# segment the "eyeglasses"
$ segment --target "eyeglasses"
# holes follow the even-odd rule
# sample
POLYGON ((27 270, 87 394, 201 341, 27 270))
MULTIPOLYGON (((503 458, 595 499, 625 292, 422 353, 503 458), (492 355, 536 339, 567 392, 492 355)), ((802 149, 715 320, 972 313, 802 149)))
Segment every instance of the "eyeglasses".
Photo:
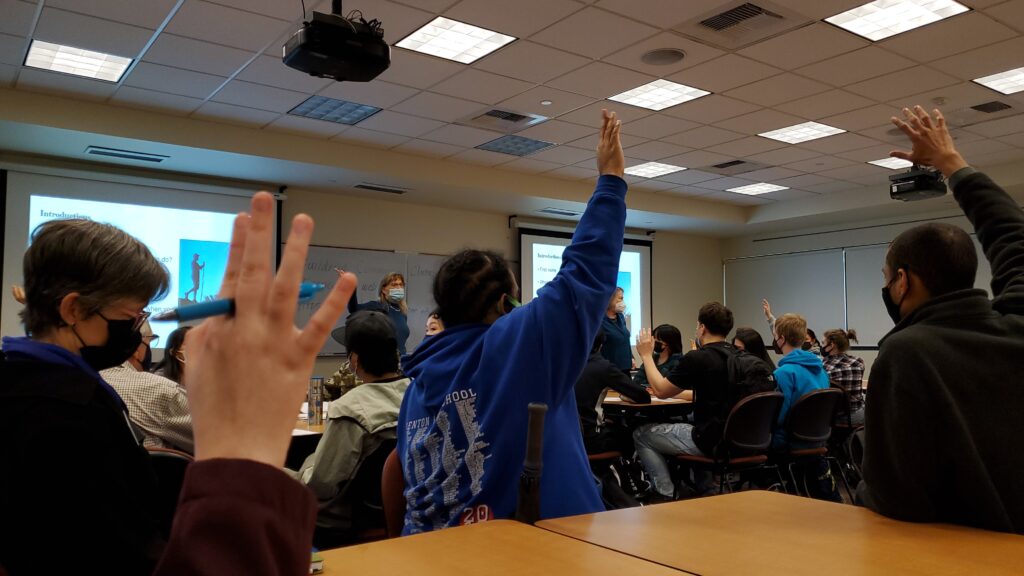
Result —
POLYGON ((177 350, 174 355, 175 359, 184 364, 186 363, 186 356, 184 351, 182 350, 177 350))
POLYGON ((152 346, 154 342, 156 342, 160 339, 160 335, 151 335, 147 336, 143 336, 142 338, 144 342, 148 345, 152 346))
MULTIPOLYGON (((139 331, 144 323, 147 321, 151 314, 150 312, 146 311, 142 311, 137 314, 132 318, 133 322, 131 327, 132 331, 139 331)), ((109 322, 112 320, 108 318, 101 312, 96 312, 100 317, 109 322)))

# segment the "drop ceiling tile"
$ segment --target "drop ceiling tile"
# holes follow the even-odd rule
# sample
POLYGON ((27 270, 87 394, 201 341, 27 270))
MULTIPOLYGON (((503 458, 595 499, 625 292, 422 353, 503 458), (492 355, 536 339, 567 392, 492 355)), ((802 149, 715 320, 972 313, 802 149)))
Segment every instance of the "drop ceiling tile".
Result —
POLYGON ((450 157, 450 159, 458 162, 488 166, 494 166, 507 163, 516 159, 516 156, 508 155, 485 150, 474 149, 470 149, 450 157))
POLYGON ((818 22, 758 43, 737 52, 739 55, 754 59, 787 70, 791 70, 867 46, 869 42, 855 35, 823 22, 818 22))
POLYGON ((389 149, 404 143, 411 139, 404 136, 371 130, 367 130, 356 126, 352 126, 330 140, 366 147, 380 149, 389 149))
POLYGON ((909 139, 896 127, 889 122, 884 125, 872 128, 859 130, 858 134, 887 143, 893 143, 900 147, 909 147, 910 143, 909 139))
POLYGON ((52 7, 113 21, 142 27, 154 30, 165 20, 176 3, 176 0, 147 0, 142 2, 131 0, 46 0, 46 5, 52 7))
POLYGON ((711 193, 703 196, 702 198, 724 202, 737 205, 759 205, 772 203, 773 201, 763 197, 765 195, 750 195, 720 191, 714 191, 711 193))
POLYGON ((987 139, 961 144, 957 143, 957 150, 966 158, 971 158, 1004 151, 1011 148, 1013 145, 993 139, 987 139))
POLYGON ((434 120, 384 110, 375 114, 359 123, 359 127, 367 129, 410 137, 419 137, 444 125, 444 123, 434 120))
POLYGON ((834 180, 829 182, 805 187, 804 190, 821 194, 830 194, 840 192, 845 192, 858 189, 860 186, 854 183, 834 180))
POLYGON ((264 129, 310 137, 327 139, 337 135, 343 131, 349 126, 332 122, 284 114, 280 117, 265 127, 264 129))
POLYGON ((993 18, 1007 25, 1014 27, 1019 31, 1024 33, 1024 4, 1018 1, 1010 1, 986 9, 986 13, 993 18))
POLYGON ((686 131, 664 139, 664 141, 691 148, 705 148, 731 141, 743 138, 743 134, 711 126, 701 126, 701 127, 686 131))
POLYGON ((15 78, 19 69, 18 67, 0 64, 0 86, 5 87, 10 87, 14 85, 15 78))
POLYGON ((776 75, 783 72, 777 68, 746 58, 733 54, 723 56, 687 69, 667 77, 668 80, 709 91, 718 93, 776 75))
POLYGON ((113 83, 28 68, 22 68, 17 80, 16 88, 34 92, 44 92, 72 96, 77 99, 96 101, 105 100, 111 96, 118 86, 113 83))
POLYGON ((913 66, 915 62, 874 46, 870 46, 865 48, 798 69, 795 73, 823 82, 837 86, 844 86, 913 66))
POLYGON ((275 112, 286 113, 307 99, 308 95, 288 90, 233 80, 213 96, 212 100, 220 102, 275 112))
POLYGON ((775 181, 773 183, 781 186, 785 186, 789 188, 804 189, 809 186, 833 182, 833 180, 817 174, 803 174, 803 175, 786 178, 775 181))
POLYGON ((565 166, 546 173, 546 175, 550 175, 566 179, 575 180, 580 180, 594 178, 598 175, 596 169, 592 170, 585 169, 577 166, 565 166))
MULTIPOLYGON (((432 20, 442 10, 434 10, 426 0, 416 0, 401 4, 384 0, 345 0, 343 4, 343 11, 347 13, 353 10, 360 10, 367 20, 377 19, 383 22, 384 34, 384 39, 388 44, 393 45, 432 20)), ((324 12, 329 12, 330 3, 325 1, 320 10, 324 12)), ((289 0, 286 4, 292 4, 289 0)))
POLYGON ((615 112, 618 119, 623 122, 622 133, 630 134, 630 125, 638 120, 652 116, 652 111, 607 100, 601 100, 561 115, 558 119, 588 126, 600 127, 603 108, 615 112))
POLYGON ((833 156, 819 156, 806 160, 787 164, 783 167, 808 173, 820 173, 829 170, 855 165, 855 162, 833 156))
POLYGON ((852 150, 874 146, 883 144, 877 140, 854 133, 847 132, 840 134, 834 135, 800 144, 797 146, 824 154, 835 154, 852 150))
POLYGON ((556 163, 562 165, 570 165, 579 163, 588 160, 594 160, 596 156, 596 151, 562 145, 543 150, 532 155, 531 158, 544 161, 556 163))
MULTIPOLYGON (((570 142, 573 147, 591 150, 596 150, 599 138, 599 133, 595 127, 595 132, 589 136, 570 142)), ((646 142, 646 139, 641 138, 625 134, 620 134, 621 145, 625 148, 637 145, 646 142)))
POLYGON ((574 141, 597 133, 596 129, 583 126, 558 120, 548 120, 548 121, 532 126, 517 133, 520 136, 559 144, 574 141))
POLYGON ((428 92, 422 92, 390 108, 394 111, 437 120, 450 123, 460 119, 473 116, 486 110, 488 106, 480 103, 428 92))
POLYGON ((179 95, 205 99, 224 82, 226 78, 149 63, 141 62, 135 66, 124 81, 124 85, 154 90, 179 95))
POLYGON ((0 34, 0 63, 16 66, 21 66, 24 60, 24 50, 27 44, 27 38, 5 34, 0 34))
POLYGON ((816 120, 829 116, 863 108, 875 104, 873 100, 839 89, 784 103, 773 106, 778 110, 807 119, 816 120))
POLYGON ((263 55, 246 66, 236 78, 244 81, 298 91, 310 94, 314 94, 334 82, 332 79, 318 78, 288 67, 284 64, 279 56, 269 56, 263 55))
POLYGON ((644 138, 659 139, 686 131, 698 128, 700 124, 659 114, 655 114, 630 122, 625 122, 622 127, 622 132, 628 134, 644 138))
POLYGON ((665 194, 674 196, 691 197, 700 197, 711 193, 714 191, 694 187, 689 185, 679 186, 665 191, 665 194))
POLYGON ((580 56, 527 41, 519 40, 491 54, 475 63, 472 67, 534 83, 542 83, 562 75, 587 64, 589 60, 580 56))
POLYGON ((780 148, 787 144, 769 139, 756 136, 749 136, 737 140, 709 147, 708 150, 738 158, 746 157, 780 148))
POLYGON ((676 156, 693 150, 692 149, 665 142, 655 141, 654 140, 630 147, 624 150, 625 155, 630 157, 648 161, 655 161, 672 156, 676 156))
POLYGON ((446 95, 460 97, 479 102, 493 104, 526 91, 533 87, 531 83, 470 68, 432 87, 432 91, 446 95))
POLYGON ((558 21, 530 38, 534 41, 590 58, 601 58, 653 35, 659 31, 650 26, 622 18, 612 13, 592 7, 588 7, 558 21))
POLYGON ((684 154, 667 158, 663 160, 664 163, 694 169, 710 166, 733 160, 733 158, 728 156, 711 152, 700 150, 696 150, 684 154))
POLYGON ((852 181, 855 179, 871 178, 876 182, 880 178, 882 182, 886 181, 888 176, 894 172, 886 168, 864 163, 858 163, 853 165, 817 172, 821 176, 838 180, 843 180, 852 181))
POLYGON ((561 164, 534 159, 532 154, 530 157, 518 159, 508 163, 502 164, 500 168, 514 171, 538 174, 561 168, 561 164))
POLYGON ((217 122, 255 127, 263 127, 275 120, 280 114, 217 102, 208 101, 193 113, 191 117, 217 122))
POLYGON ((865 3, 865 0, 774 0, 777 4, 795 11, 812 19, 818 20, 838 14, 865 3))
POLYGON ((641 185, 631 188, 634 189, 639 189, 651 191, 664 191, 673 189, 678 187, 678 185, 674 183, 660 181, 656 179, 646 179, 641 185))
POLYGON ((971 132, 990 138, 1005 136, 1019 132, 1024 132, 1024 113, 1013 116, 972 125, 966 128, 971 132))
POLYGON ((924 91, 957 84, 960 80, 925 66, 918 66, 912 68, 889 74, 876 78, 847 86, 846 90, 881 101, 888 101, 904 97, 924 91))
POLYGON ((750 185, 756 183, 756 181, 735 177, 721 177, 709 180, 700 183, 699 187, 712 190, 718 190, 723 191, 727 189, 750 185))
POLYGON ((1004 0, 962 0, 960 3, 972 8, 977 9, 986 9, 994 5, 1006 1, 1004 0))
MULTIPOLYGON (((618 51, 604 58, 605 61, 632 70, 661 78, 724 55, 723 51, 694 41, 670 32, 664 32, 641 42, 618 51), (642 61, 642 56, 651 50, 668 48, 684 51, 685 57, 677 63, 664 65, 657 65, 647 64, 642 61)), ((680 4, 674 0, 670 0, 675 6, 680 4)))
POLYGON ((659 177, 658 180, 681 185, 691 185, 718 178, 720 175, 693 169, 674 173, 659 177))
POLYGON ((1023 66, 1020 55, 1024 53, 1024 37, 1019 36, 995 44, 961 53, 936 61, 932 64, 934 68, 966 80, 971 80, 1023 66))
POLYGON ((391 66, 374 81, 384 81, 422 89, 432 86, 464 69, 464 65, 459 63, 398 48, 394 48, 391 53, 392 58, 391 66))
POLYGON ((436 142, 416 139, 412 139, 394 148, 393 150, 406 153, 435 158, 445 158, 467 150, 462 147, 436 142))
POLYGON ((285 22, 264 16, 198 0, 190 0, 183 4, 166 28, 166 32, 251 51, 260 50, 283 34, 290 31, 291 26, 285 22))
POLYGON ((820 122, 832 126, 852 131, 857 131, 889 124, 890 117, 899 113, 899 109, 890 105, 879 104, 823 118, 820 122))
POLYGON ((579 69, 548 82, 549 86, 599 99, 604 99, 651 82, 656 78, 602 62, 594 62, 579 69))
POLYGON ((682 2, 675 0, 600 0, 595 6, 638 20, 660 28, 671 28, 687 20, 704 14, 722 4, 721 0, 689 0, 682 2))
POLYGON ((779 201, 804 200, 815 198, 821 195, 815 193, 802 190, 791 189, 787 189, 759 195, 759 197, 770 200, 779 201))
POLYGON ((882 143, 877 145, 838 153, 836 155, 843 158, 857 162, 868 162, 881 159, 888 158, 890 153, 894 148, 893 144, 882 143))
POLYGON ((514 2, 495 2, 491 0, 463 0, 446 12, 445 17, 468 23, 519 38, 526 38, 555 22, 560 21, 584 6, 572 0, 518 0, 514 2))
MULTIPOLYGON (((401 3, 415 6, 431 12, 432 13, 443 13, 446 9, 450 8, 460 0, 397 0, 401 3)), ((365 0, 369 2, 374 0, 365 0)))
POLYGON ((703 123, 711 124, 758 110, 760 106, 715 94, 707 96, 666 109, 662 113, 670 116, 703 123))
POLYGON ((785 73, 725 92, 727 96, 765 106, 773 106, 815 94, 819 94, 830 89, 827 85, 789 73, 785 73))
POLYGON ((317 94, 321 96, 384 108, 389 108, 418 93, 416 89, 377 80, 365 83, 358 82, 333 82, 317 94))
MULTIPOLYGON (((531 89, 501 101, 496 107, 522 113, 529 113, 551 118, 582 107, 592 103, 594 99, 571 92, 567 92, 546 86, 538 86, 531 89), (546 106, 540 103, 547 100, 552 103, 546 106)), ((595 124, 594 119, 589 124, 595 124)), ((598 117, 597 125, 600 126, 598 117)))
POLYGON ((1012 162, 1018 162, 1024 159, 1024 150, 1016 148, 1011 149, 975 157, 972 163, 984 168, 987 166, 995 166, 1012 162))
POLYGON ((895 111, 905 106, 919 104, 930 109, 937 106, 948 113, 954 113, 960 109, 1000 99, 1002 96, 974 82, 961 82, 960 84, 938 88, 889 102, 895 111))
POLYGON ((0 33, 21 36, 26 36, 31 32, 30 28, 36 9, 36 3, 32 3, 15 0, 4 0, 0 8, 2 8, 3 16, 0 20, 0 33))
POLYGON ((153 34, 151 30, 51 8, 44 8, 33 35, 34 39, 130 58, 135 58, 153 34))
POLYGON ((161 34, 144 56, 144 61, 222 76, 230 76, 242 67, 252 56, 251 52, 245 51, 169 34, 161 34))
POLYGON ((850 179, 848 181, 864 186, 877 187, 881 190, 887 190, 890 183, 889 174, 877 172, 868 176, 864 176, 850 179))
POLYGON ((111 103, 130 107, 154 110, 179 115, 187 115, 196 109, 203 103, 203 99, 193 98, 126 86, 121 86, 110 100, 111 103))
POLYGON ((504 134, 472 127, 449 124, 422 135, 422 139, 443 143, 464 148, 472 148, 500 137, 504 134))
MULTIPOLYGON (((304 19, 307 15, 303 15, 301 7, 295 6, 293 2, 282 2, 278 0, 208 0, 214 3, 267 16, 281 20, 290 21, 304 19)), ((316 5, 311 2, 307 7, 312 11, 316 5)), ((344 8, 351 9, 349 5, 346 1, 344 8)), ((324 7, 323 11, 329 11, 328 7, 324 7)))
POLYGON ((792 146, 788 146, 778 149, 749 156, 746 159, 774 166, 789 164, 817 157, 822 154, 792 146))
MULTIPOLYGON (((890 38, 880 42, 879 46, 920 62, 929 62, 1008 39, 1017 35, 1015 31, 978 12, 970 12, 956 17, 934 23, 890 38)), ((1008 1, 1007 5, 1016 4, 1008 1)))
POLYGON ((801 123, 805 121, 801 118, 769 109, 762 109, 756 112, 715 123, 718 127, 753 135, 801 123))

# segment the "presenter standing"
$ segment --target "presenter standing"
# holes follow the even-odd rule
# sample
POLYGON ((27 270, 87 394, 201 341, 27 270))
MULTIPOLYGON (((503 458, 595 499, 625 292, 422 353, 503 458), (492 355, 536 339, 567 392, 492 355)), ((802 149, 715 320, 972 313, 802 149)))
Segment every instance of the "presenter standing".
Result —
MULTIPOLYGON (((400 356, 406 356, 406 343, 410 333, 408 325, 408 306, 406 300, 406 285, 403 275, 394 271, 384 276, 379 285, 378 300, 360 304, 354 292, 348 304, 349 314, 362 310, 373 310, 385 313, 394 324, 400 356)), ((344 272, 338 269, 339 275, 344 272)))
POLYGON ((633 366, 633 359, 630 342, 630 332, 625 320, 626 305, 624 299, 624 290, 617 286, 610 300, 602 324, 602 329, 606 336, 605 344, 602 349, 602 355, 618 368, 628 374, 633 366))

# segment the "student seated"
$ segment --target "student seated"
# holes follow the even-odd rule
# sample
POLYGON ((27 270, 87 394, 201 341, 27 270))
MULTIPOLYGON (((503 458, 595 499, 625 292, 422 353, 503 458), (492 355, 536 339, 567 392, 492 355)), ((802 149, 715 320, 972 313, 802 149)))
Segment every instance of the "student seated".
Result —
POLYGON ((765 346, 764 341, 759 333, 751 327, 741 327, 736 329, 732 342, 733 346, 739 350, 743 350, 762 360, 774 371, 776 367, 765 346))
MULTIPOLYGON (((681 332, 676 327, 668 324, 662 324, 655 328, 652 333, 654 344, 653 357, 656 363, 659 374, 666 376, 672 372, 683 356, 681 332)), ((643 387, 648 387, 648 381, 645 368, 641 366, 633 377, 633 382, 643 387)))
POLYGON ((882 300, 896 326, 879 343, 880 349, 871 371, 871 391, 867 398, 863 477, 858 493, 868 507, 880 513, 905 520, 964 524, 993 530, 1024 533, 1024 452, 1015 444, 1024 434, 1024 389, 1021 385, 1020 367, 1024 352, 1024 217, 1018 203, 988 177, 970 167, 957 151, 942 115, 918 108, 903 111, 907 121, 892 120, 913 142, 913 151, 892 154, 921 165, 934 167, 945 176, 956 200, 973 226, 992 269, 992 299, 982 290, 973 288, 978 263, 973 241, 963 229, 944 223, 923 224, 903 232, 890 244, 883 270, 882 300))
POLYGON ((425 329, 425 336, 433 336, 440 333, 444 330, 444 324, 440 317, 439 311, 435 308, 428 317, 425 329))
POLYGON ((154 337, 148 319, 140 328, 141 342, 132 355, 121 365, 102 370, 99 375, 111 385, 126 404, 130 418, 145 434, 143 446, 173 448, 190 453, 194 452, 193 428, 186 390, 176 383, 164 377, 147 372, 143 363, 150 352, 150 340, 154 337))
POLYGON ((601 405, 609 388, 630 401, 643 404, 650 403, 651 399, 649 393, 641 386, 632 381, 617 367, 602 356, 601 350, 605 337, 603 332, 599 332, 595 340, 589 357, 581 375, 575 385, 575 395, 585 447, 588 454, 595 454, 612 451, 618 451, 628 458, 633 452, 633 443, 629 430, 616 426, 605 425, 601 405))
POLYGON ((336 547, 354 540, 362 519, 353 517, 354 510, 358 512, 358 500, 366 495, 352 492, 353 481, 358 474, 375 474, 379 486, 380 470, 366 472, 360 468, 373 453, 383 447, 390 451, 396 436, 396 428, 401 401, 410 380, 399 373, 397 342, 393 325, 386 315, 377 311, 358 311, 346 320, 345 345, 352 369, 363 383, 355 387, 329 405, 324 433, 314 453, 309 456, 294 475, 314 492, 319 503, 315 541, 319 548, 336 547))
POLYGON ((193 327, 190 326, 180 326, 169 335, 163 357, 152 369, 153 373, 173 381, 178 384, 184 386, 185 352, 185 342, 188 331, 193 327))
POLYGON ((844 390, 847 405, 840 407, 835 419, 836 423, 855 427, 864 425, 864 397, 863 376, 865 368, 863 359, 849 355, 850 341, 857 341, 856 331, 837 329, 827 331, 824 335, 825 341, 822 347, 823 363, 832 386, 844 390))
MULTIPOLYGON (((722 437, 725 422, 732 407, 744 394, 729 390, 727 359, 736 350, 725 340, 733 327, 733 312, 720 303, 712 302, 702 306, 699 312, 696 336, 697 349, 684 355, 673 372, 666 377, 659 373, 653 360, 653 337, 650 331, 642 330, 637 343, 637 350, 643 361, 650 386, 658 398, 666 398, 678 396, 694 400, 693 413, 694 423, 667 423, 645 424, 636 429, 633 436, 638 455, 650 478, 657 499, 673 499, 676 490, 665 458, 679 454, 689 454, 711 456, 722 437)), ((701 472, 693 480, 699 493, 708 493, 712 488, 710 473, 701 472)))
POLYGON ((606 111, 597 152, 600 177, 595 191, 562 258, 562 268, 531 302, 516 308, 517 284, 508 262, 496 252, 465 250, 445 260, 434 279, 434 296, 447 329, 425 340, 406 361, 405 371, 413 380, 405 394, 399 420, 398 452, 404 473, 407 507, 403 533, 409 534, 514 515, 527 437, 528 403, 540 402, 548 405, 544 431, 540 516, 546 518, 595 512, 604 510, 583 446, 572 388, 585 363, 617 278, 625 221, 624 159, 618 137, 620 122, 606 111))
POLYGON ((778 426, 774 434, 772 445, 773 450, 782 450, 791 444, 784 426, 789 410, 798 399, 809 392, 829 388, 829 380, 823 366, 821 358, 804 349, 807 338, 807 325, 803 317, 796 314, 784 314, 774 322, 774 343, 784 353, 774 373, 779 390, 783 395, 783 403, 778 416, 778 426))
MULTIPOLYGON (((820 344, 813 330, 808 328, 806 331, 806 336, 804 341, 801 346, 803 350, 808 351, 817 356, 821 356, 820 344)), ((770 304, 767 299, 762 299, 762 308, 769 327, 769 333, 775 335, 775 325, 776 319, 772 312, 770 304)), ((776 353, 784 354, 775 343, 773 346, 776 353)))

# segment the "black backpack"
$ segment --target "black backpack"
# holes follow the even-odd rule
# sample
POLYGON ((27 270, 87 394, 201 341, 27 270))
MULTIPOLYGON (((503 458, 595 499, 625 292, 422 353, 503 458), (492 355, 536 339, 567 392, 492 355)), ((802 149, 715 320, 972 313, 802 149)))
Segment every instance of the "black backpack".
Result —
POLYGON ((730 407, 749 395, 762 392, 777 391, 777 386, 773 371, 769 365, 759 358, 745 351, 729 346, 712 346, 707 349, 717 350, 723 355, 726 362, 730 407))

